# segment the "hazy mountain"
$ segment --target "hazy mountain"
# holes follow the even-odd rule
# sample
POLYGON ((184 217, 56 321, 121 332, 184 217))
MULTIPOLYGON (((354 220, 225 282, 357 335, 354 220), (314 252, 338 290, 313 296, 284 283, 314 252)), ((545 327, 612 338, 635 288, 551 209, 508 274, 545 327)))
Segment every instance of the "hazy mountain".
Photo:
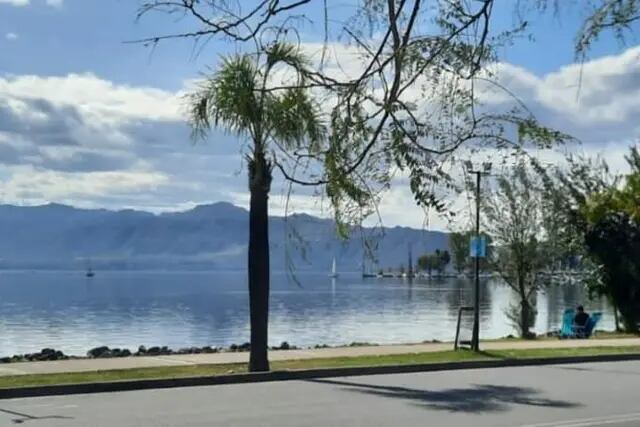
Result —
MULTIPOLYGON (((95 269, 185 268, 210 269, 245 269, 248 232, 248 211, 228 203, 197 206, 189 211, 156 215, 145 212, 129 210, 118 211, 81 209, 55 204, 32 207, 0 205, 0 268, 42 268, 63 269, 86 268, 89 260, 95 269)), ((414 262, 419 254, 447 247, 447 234, 400 227, 387 228, 382 231, 369 229, 355 230, 349 242, 336 238, 333 221, 300 214, 286 218, 274 217, 270 218, 271 260, 273 270, 285 270, 290 266, 299 270, 328 271, 332 258, 336 257, 340 271, 359 271, 362 267, 364 237, 376 248, 377 267, 370 259, 366 261, 368 271, 380 267, 397 267, 407 263, 409 244, 413 249, 414 262)))

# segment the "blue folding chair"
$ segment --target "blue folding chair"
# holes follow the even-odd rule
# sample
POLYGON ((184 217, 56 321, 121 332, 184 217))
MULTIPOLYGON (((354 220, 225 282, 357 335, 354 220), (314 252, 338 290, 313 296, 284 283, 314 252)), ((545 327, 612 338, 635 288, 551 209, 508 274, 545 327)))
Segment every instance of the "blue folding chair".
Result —
POLYGON ((575 309, 565 309, 563 316, 563 321, 562 326, 560 332, 560 338, 571 338, 575 337, 575 334, 573 326, 573 322, 575 314, 575 309))
POLYGON ((602 317, 602 313, 600 312, 595 312, 591 314, 584 331, 584 338, 588 338, 592 335, 595 330, 595 328, 602 317))

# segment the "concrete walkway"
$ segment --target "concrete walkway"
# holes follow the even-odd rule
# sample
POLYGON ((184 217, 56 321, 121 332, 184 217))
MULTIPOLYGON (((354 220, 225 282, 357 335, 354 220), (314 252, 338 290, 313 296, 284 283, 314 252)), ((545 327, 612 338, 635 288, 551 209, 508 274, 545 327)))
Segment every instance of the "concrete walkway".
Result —
MULTIPOLYGON (((178 355, 150 357, 135 357, 104 359, 88 359, 42 362, 33 362, 6 364, 0 364, 0 376, 51 373, 78 372, 149 367, 159 367, 204 364, 248 363, 249 353, 229 353, 178 355)), ((269 355, 271 361, 342 357, 373 356, 448 351, 453 349, 453 343, 429 343, 427 344, 395 345, 294 350, 282 351, 271 351, 269 355)), ((483 350, 506 350, 554 348, 603 347, 640 346, 640 338, 624 338, 620 339, 557 340, 519 341, 520 340, 506 341, 484 342, 480 345, 483 350)))

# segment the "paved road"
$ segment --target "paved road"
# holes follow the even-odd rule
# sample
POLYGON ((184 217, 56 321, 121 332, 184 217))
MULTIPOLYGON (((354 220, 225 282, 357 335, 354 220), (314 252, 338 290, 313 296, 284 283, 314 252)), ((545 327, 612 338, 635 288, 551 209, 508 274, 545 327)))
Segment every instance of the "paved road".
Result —
POLYGON ((336 426, 533 427, 640 427, 640 362, 619 362, 562 366, 513 368, 342 378, 323 380, 236 385, 0 401, 0 426, 17 425, 81 427, 146 426, 336 426))

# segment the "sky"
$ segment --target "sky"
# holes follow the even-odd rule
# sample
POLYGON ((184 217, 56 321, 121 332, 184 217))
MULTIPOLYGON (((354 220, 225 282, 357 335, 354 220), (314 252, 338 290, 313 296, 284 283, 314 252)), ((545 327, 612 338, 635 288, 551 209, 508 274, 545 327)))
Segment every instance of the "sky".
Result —
MULTIPOLYGON (((184 90, 203 72, 215 66, 221 54, 232 51, 231 45, 216 41, 195 52, 191 40, 168 40, 152 48, 129 41, 194 27, 189 23, 157 14, 135 19, 140 0, 0 0, 0 203, 29 205, 53 202, 83 207, 132 208, 156 212, 187 209, 198 204, 226 201, 247 207, 248 198, 241 145, 235 137, 216 130, 206 142, 193 144, 184 121, 184 90)), ((529 33, 500 50, 499 81, 519 96, 544 124, 577 136, 584 144, 568 149, 606 156, 614 169, 624 169, 624 153, 638 140, 640 108, 640 44, 632 37, 624 44, 605 36, 597 43, 584 64, 575 64, 573 41, 585 12, 575 4, 558 13, 530 14, 529 33)), ((448 225, 442 217, 426 216, 414 204, 409 189, 399 180, 381 201, 380 212, 384 224, 445 229, 448 225)), ((327 206, 311 193, 294 192, 292 209, 318 215, 328 215, 327 206)), ((307 11, 311 21, 303 29, 305 42, 322 41, 321 10, 313 4, 307 11)), ((494 18, 495 28, 508 28, 516 19, 512 0, 498 0, 494 18)), ((273 214, 283 214, 287 185, 276 179, 270 204, 273 214)), ((343 16, 351 10, 347 0, 328 0, 330 18, 343 16)), ((553 162, 559 154, 542 152, 538 155, 553 162)))

